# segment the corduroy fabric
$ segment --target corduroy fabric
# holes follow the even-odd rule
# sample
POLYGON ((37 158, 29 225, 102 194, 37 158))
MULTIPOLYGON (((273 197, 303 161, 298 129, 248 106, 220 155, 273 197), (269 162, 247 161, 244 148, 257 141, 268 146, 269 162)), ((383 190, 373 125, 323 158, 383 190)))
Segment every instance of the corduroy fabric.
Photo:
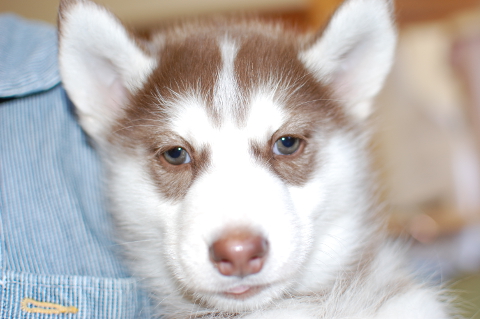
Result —
POLYGON ((0 263, 1 270, 0 318, 150 318, 149 300, 135 280, 131 278, 119 259, 118 246, 114 244, 111 220, 105 208, 105 200, 102 194, 101 171, 98 158, 76 120, 71 103, 61 85, 57 63, 57 35, 53 27, 37 23, 28 22, 11 15, 0 16, 0 263), (53 303, 63 307, 76 307, 78 313, 46 314, 33 307, 22 309, 22 301, 31 299, 42 303, 53 303))

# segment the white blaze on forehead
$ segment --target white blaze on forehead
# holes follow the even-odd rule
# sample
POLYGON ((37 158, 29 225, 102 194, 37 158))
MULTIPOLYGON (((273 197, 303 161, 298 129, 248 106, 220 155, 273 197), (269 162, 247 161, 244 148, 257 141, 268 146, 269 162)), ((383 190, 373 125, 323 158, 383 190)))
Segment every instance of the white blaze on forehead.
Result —
POLYGON ((214 94, 214 106, 220 114, 225 114, 225 110, 230 110, 239 104, 239 92, 234 69, 234 63, 238 49, 238 47, 235 42, 227 37, 220 39, 219 44, 222 61, 222 67, 218 76, 218 79, 215 85, 214 94))

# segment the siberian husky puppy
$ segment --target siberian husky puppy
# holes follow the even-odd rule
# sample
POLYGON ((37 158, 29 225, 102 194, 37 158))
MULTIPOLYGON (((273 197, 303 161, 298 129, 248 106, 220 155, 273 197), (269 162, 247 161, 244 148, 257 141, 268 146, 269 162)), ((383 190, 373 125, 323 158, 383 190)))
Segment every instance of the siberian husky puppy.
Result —
POLYGON ((148 41, 137 39, 107 10, 88 0, 62 0, 59 13, 60 65, 64 85, 77 110, 81 125, 93 140, 104 162, 111 208, 126 257, 133 274, 143 281, 156 299, 158 315, 167 318, 270 318, 275 319, 326 318, 423 318, 450 318, 450 312, 439 291, 416 283, 402 265, 401 247, 384 239, 379 226, 366 147, 368 143, 368 120, 372 100, 380 89, 392 63, 396 34, 392 19, 392 3, 382 0, 348 0, 339 8, 325 28, 316 33, 300 35, 279 25, 248 18, 218 17, 174 24, 159 31, 148 41))

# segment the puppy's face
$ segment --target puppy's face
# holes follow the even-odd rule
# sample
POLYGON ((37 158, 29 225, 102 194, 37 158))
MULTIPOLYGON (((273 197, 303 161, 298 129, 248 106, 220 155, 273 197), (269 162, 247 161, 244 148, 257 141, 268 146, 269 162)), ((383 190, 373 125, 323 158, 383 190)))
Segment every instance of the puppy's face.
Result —
POLYGON ((219 19, 201 23, 185 24, 165 30, 147 44, 138 46, 110 13, 90 2, 64 2, 61 10, 60 63, 66 88, 77 107, 82 125, 96 142, 107 165, 112 209, 129 252, 131 265, 138 276, 149 280, 153 290, 160 296, 174 293, 194 303, 227 311, 253 309, 287 293, 316 289, 331 279, 348 259, 358 237, 355 226, 360 218, 353 213, 359 192, 353 192, 363 180, 364 162, 361 147, 361 123, 369 111, 369 101, 378 89, 388 68, 393 48, 393 34, 387 5, 381 0, 350 0, 339 12, 321 36, 299 36, 275 26, 241 20, 219 19), (377 32, 377 27, 363 21, 370 14, 385 28, 384 32, 377 32), (361 15, 354 28, 345 26, 360 10, 361 15), (91 41, 85 34, 90 28, 93 36, 91 41), (386 46, 380 49, 375 44, 384 41, 386 46))
POLYGON ((294 281, 295 276, 311 249, 314 217, 320 214, 326 194, 323 168, 330 160, 326 152, 331 135, 346 121, 342 109, 333 101, 325 87, 318 83, 297 58, 296 48, 283 38, 273 39, 256 30, 251 30, 247 39, 241 39, 246 30, 240 34, 230 33, 228 37, 195 35, 180 42, 164 43, 162 58, 145 87, 133 98, 109 136, 110 142, 124 155, 115 155, 111 169, 114 175, 135 165, 137 170, 144 172, 143 180, 133 183, 130 178, 114 177, 117 190, 113 197, 127 196, 127 189, 148 190, 144 196, 155 203, 144 208, 142 200, 135 200, 135 217, 147 221, 143 227, 152 233, 162 234, 162 245, 154 264, 160 264, 166 259, 173 274, 187 294, 220 308, 236 309, 258 305, 284 292, 294 281))

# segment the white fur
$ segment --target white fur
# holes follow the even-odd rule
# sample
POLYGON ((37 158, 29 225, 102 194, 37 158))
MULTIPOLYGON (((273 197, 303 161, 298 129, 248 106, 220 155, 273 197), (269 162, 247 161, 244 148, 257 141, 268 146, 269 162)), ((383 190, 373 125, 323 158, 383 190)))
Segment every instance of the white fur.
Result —
POLYGON ((281 107, 278 107, 278 101, 275 101, 272 92, 267 92, 260 90, 255 94, 253 94, 250 103, 251 112, 249 112, 244 133, 249 139, 261 142, 267 141, 273 134, 286 120, 287 116, 281 107), (268 122, 264 120, 268 118, 268 122))
POLYGON ((218 80, 215 87, 214 106, 220 114, 230 110, 240 104, 238 90, 234 72, 234 61, 238 48, 234 41, 227 37, 220 39, 219 44, 222 61, 222 68, 218 77, 218 80))
MULTIPOLYGON (((289 114, 274 83, 264 85, 243 96, 236 81, 234 63, 241 44, 227 35, 217 39, 222 61, 214 87, 213 107, 217 118, 212 118, 205 98, 195 91, 175 92, 170 100, 157 93, 156 100, 167 114, 167 130, 185 140, 194 149, 208 149, 209 161, 203 172, 193 180, 185 195, 179 200, 169 199, 156 188, 155 179, 148 167, 149 151, 140 146, 127 152, 119 145, 110 145, 105 137, 113 122, 118 119, 129 97, 142 87, 157 63, 140 49, 112 15, 90 2, 80 1, 67 8, 61 21, 60 60, 65 87, 77 106, 83 127, 100 145, 109 174, 108 184, 112 207, 131 270, 153 293, 158 306, 158 314, 170 318, 218 318, 239 317, 251 319, 332 318, 448 318, 448 308, 441 303, 438 291, 415 283, 402 265, 401 250, 378 234, 378 225, 372 221, 375 212, 366 146, 368 142, 367 135, 346 126, 312 133, 316 149, 311 150, 320 159, 308 181, 299 185, 289 184, 251 153, 252 142, 270 147, 274 135, 289 121, 289 114), (268 256, 260 272, 243 277, 221 275, 209 258, 209 248, 220 235, 235 227, 247 228, 267 238, 269 243, 268 256), (257 293, 244 299, 228 297, 225 292, 243 287, 261 287, 257 293), (238 121, 236 109, 240 106, 245 108, 245 119, 238 121)), ((300 54, 299 58, 319 81, 332 86, 335 96, 358 125, 370 112, 369 103, 379 89, 391 63, 395 38, 388 2, 380 0, 348 0, 340 9, 319 39, 300 54)), ((163 133, 152 127, 152 137, 163 133)))
MULTIPOLYGON (((210 148, 211 162, 208 173, 197 180, 182 203, 179 214, 171 228, 179 231, 167 233, 166 244, 182 251, 180 256, 175 250, 171 251, 173 267, 179 270, 178 280, 188 289, 207 292, 211 303, 221 308, 246 309, 265 303, 278 294, 278 290, 287 288, 292 282, 281 277, 294 272, 301 265, 298 261, 304 259, 307 247, 300 249, 300 242, 307 242, 311 231, 306 225, 305 215, 300 217, 289 197, 289 190, 278 178, 267 171, 253 160, 249 151, 249 140, 266 142, 282 123, 283 113, 269 100, 257 96, 252 101, 252 108, 258 107, 257 103, 267 106, 263 111, 255 110, 250 113, 246 127, 239 128, 229 112, 225 113, 224 121, 221 127, 214 127, 201 102, 188 97, 181 103, 177 102, 177 108, 172 117, 171 129, 188 140, 193 145, 200 147, 206 143, 210 148), (270 248, 270 257, 264 268, 266 275, 261 277, 253 275, 240 284, 254 286, 268 284, 276 287, 276 289, 267 289, 255 299, 240 302, 216 295, 239 285, 240 281, 220 275, 208 259, 208 247, 218 235, 227 228, 244 226, 266 234, 272 244, 270 248), (231 183, 235 183, 235 191, 230 190, 231 183), (272 118, 273 122, 265 122, 264 118, 272 118), (268 194, 264 190, 269 188, 268 194)), ((237 95, 230 77, 220 75, 218 87, 230 87, 230 95, 237 95)))

